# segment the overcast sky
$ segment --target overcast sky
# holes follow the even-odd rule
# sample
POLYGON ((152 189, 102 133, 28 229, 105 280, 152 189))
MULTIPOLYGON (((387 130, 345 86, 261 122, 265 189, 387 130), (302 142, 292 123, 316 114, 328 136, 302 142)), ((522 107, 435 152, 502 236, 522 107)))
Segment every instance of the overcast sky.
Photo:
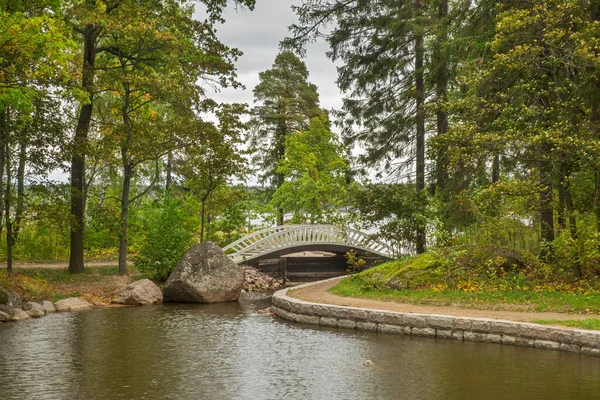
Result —
MULTIPOLYGON (((239 79, 246 89, 227 89, 215 95, 217 101, 246 103, 252 106, 253 102, 252 90, 258 83, 258 73, 271 68, 275 58, 279 51, 279 43, 284 37, 289 36, 288 26, 296 22, 295 13, 291 10, 291 5, 300 5, 302 0, 257 0, 255 11, 237 10, 230 4, 225 14, 225 24, 219 26, 217 30, 218 37, 225 45, 240 49, 244 54, 236 63, 239 79)), ((309 45, 305 62, 310 73, 309 80, 318 86, 320 97, 321 107, 328 109, 341 108, 341 95, 335 83, 337 73, 334 64, 325 56, 328 46, 323 40, 319 42, 309 45)), ((197 18, 203 17, 198 13, 197 18)))

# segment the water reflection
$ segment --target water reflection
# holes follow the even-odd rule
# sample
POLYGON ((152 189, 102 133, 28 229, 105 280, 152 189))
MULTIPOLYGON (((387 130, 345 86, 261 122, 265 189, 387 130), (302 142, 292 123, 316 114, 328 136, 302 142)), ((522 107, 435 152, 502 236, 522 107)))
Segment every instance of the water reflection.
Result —
POLYGON ((73 314, 59 314, 21 323, 0 325, 0 399, 7 399, 273 399, 456 399, 460 398, 511 399, 597 399, 600 386, 600 359, 573 354, 479 343, 460 343, 451 341, 305 327, 280 321, 254 313, 265 304, 245 305, 235 303, 212 305, 172 305, 138 308, 101 309, 73 314), (361 364, 367 358, 376 364, 369 368, 361 364))

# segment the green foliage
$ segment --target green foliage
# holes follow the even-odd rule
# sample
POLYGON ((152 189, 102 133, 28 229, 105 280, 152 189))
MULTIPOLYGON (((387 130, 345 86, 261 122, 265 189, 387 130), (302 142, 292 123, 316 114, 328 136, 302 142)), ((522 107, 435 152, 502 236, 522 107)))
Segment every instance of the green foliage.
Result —
POLYGON ((251 147, 254 153, 254 161, 262 170, 262 180, 272 180, 275 187, 279 187, 283 182, 283 178, 277 170, 286 150, 286 138, 294 132, 306 130, 311 118, 317 117, 323 113, 319 106, 319 98, 316 86, 308 81, 309 73, 304 62, 293 53, 289 51, 285 51, 278 54, 271 69, 259 73, 259 83, 253 90, 255 101, 261 103, 253 109, 251 147))
POLYGON ((195 241, 195 228, 197 228, 198 221, 188 216, 182 200, 174 198, 167 193, 142 212, 141 217, 144 235, 138 241, 135 247, 134 265, 143 273, 157 280, 164 281, 181 259, 186 250, 190 248, 195 241))
POLYGON ((571 271, 560 271, 542 262, 534 254, 507 248, 476 246, 461 246, 428 253, 408 259, 389 262, 362 272, 345 280, 333 292, 344 295, 383 298, 392 298, 410 302, 449 302, 472 303, 476 306, 488 307, 497 303, 501 305, 517 304, 525 310, 551 310, 582 313, 597 312, 600 308, 600 280, 597 276, 578 280, 574 279, 571 271))
POLYGON ((351 206, 358 211, 358 224, 364 229, 377 231, 373 234, 374 238, 388 243, 396 256, 413 252, 416 244, 416 228, 428 220, 427 209, 423 207, 421 196, 417 195, 414 185, 406 184, 367 184, 362 186, 354 186, 351 192, 351 206))
POLYGON ((344 148, 339 144, 335 135, 328 129, 324 118, 314 118, 306 131, 294 133, 287 137, 285 155, 277 171, 284 177, 284 181, 274 194, 271 202, 275 208, 293 213, 292 223, 322 223, 336 219, 336 211, 347 202, 347 189, 346 174, 349 168, 345 159, 340 155, 344 153, 344 148))
POLYGON ((346 259, 348 267, 347 268, 347 274, 353 274, 357 273, 363 269, 366 263, 363 259, 358 257, 356 251, 351 250, 344 255, 346 259))

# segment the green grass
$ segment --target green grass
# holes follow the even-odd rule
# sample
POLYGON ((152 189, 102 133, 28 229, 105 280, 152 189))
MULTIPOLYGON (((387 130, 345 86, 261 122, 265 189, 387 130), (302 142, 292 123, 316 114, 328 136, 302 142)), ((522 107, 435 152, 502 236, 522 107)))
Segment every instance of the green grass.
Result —
POLYGON ((593 330, 600 330, 600 319, 594 318, 588 318, 590 319, 574 320, 534 320, 533 322, 541 324, 555 325, 559 325, 584 329, 593 330))
POLYGON ((343 280, 329 291, 332 293, 347 297, 357 297, 388 301, 395 301, 413 304, 424 304, 443 305, 456 304, 467 307, 486 309, 497 309, 570 312, 579 313, 600 313, 600 294, 591 294, 585 295, 581 294, 539 291, 504 291, 500 290, 467 292, 458 290, 410 289, 399 290, 375 288, 365 288, 364 281, 351 277, 343 280))
MULTIPOLYGON (((66 282, 72 283, 77 282, 92 282, 102 280, 103 276, 118 275, 118 266, 101 266, 99 267, 86 267, 84 273, 78 274, 70 274, 67 269, 60 268, 30 268, 32 269, 20 268, 14 271, 17 273, 33 278, 43 279, 44 280, 51 284, 55 283, 66 282)), ((127 268, 131 271, 131 267, 127 268)))

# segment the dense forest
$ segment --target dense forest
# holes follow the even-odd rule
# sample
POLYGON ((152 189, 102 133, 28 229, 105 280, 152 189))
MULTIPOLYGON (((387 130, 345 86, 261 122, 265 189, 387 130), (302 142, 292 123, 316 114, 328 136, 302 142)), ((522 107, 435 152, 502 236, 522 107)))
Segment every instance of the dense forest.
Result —
MULTIPOLYGON (((600 263, 600 0, 536 0, 494 1, 306 0, 293 8, 298 17, 271 68, 261 72, 252 105, 217 103, 207 88, 241 88, 234 65, 241 53, 218 39, 215 29, 223 22, 228 0, 0 0, 0 164, 1 254, 10 272, 13 262, 69 260, 69 272, 83 272, 85 259, 118 259, 120 273, 127 273, 127 260, 163 279, 188 247, 196 241, 211 240, 224 245, 263 225, 290 223, 336 223, 377 231, 374 236, 388 242, 397 255, 447 248, 497 248, 537 269, 576 278, 599 276, 600 263), (326 40, 330 48, 328 56, 339 65, 337 84, 344 98, 341 110, 325 110, 320 106, 318 89, 301 57, 313 40, 326 40), (58 170, 68 177, 64 182, 49 179, 58 170), (195 9, 202 9, 203 20, 193 18, 195 9)), ((255 0, 231 2, 250 11, 255 7, 255 0)))

